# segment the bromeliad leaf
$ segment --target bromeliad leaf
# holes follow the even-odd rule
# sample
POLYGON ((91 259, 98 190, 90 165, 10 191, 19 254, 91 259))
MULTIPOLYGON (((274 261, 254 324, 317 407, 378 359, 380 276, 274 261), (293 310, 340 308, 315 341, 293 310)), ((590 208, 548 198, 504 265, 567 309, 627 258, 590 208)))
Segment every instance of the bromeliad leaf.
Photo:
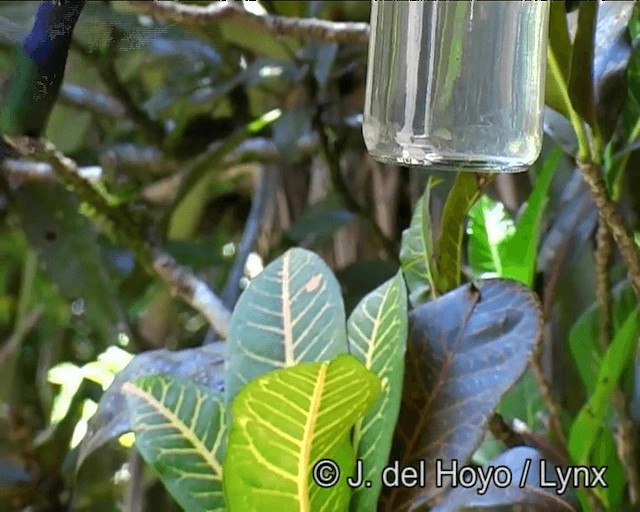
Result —
POLYGON ((407 294, 402 276, 399 272, 396 277, 379 287, 364 298, 355 309, 348 320, 347 329, 350 350, 366 367, 377 375, 383 386, 382 393, 370 411, 356 423, 353 436, 354 450, 358 459, 362 460, 365 481, 371 482, 371 487, 360 487, 354 490, 351 503, 351 510, 366 512, 375 510, 381 489, 381 473, 387 463, 400 406, 408 321, 407 312, 407 294))
POLYGON ((242 386, 254 378, 272 370, 288 367, 301 362, 326 361, 347 350, 344 308, 339 286, 332 272, 320 258, 312 252, 301 249, 292 249, 266 267, 262 273, 252 281, 240 298, 234 311, 226 344, 229 363, 226 384, 227 403, 231 402, 242 386))
POLYGON ((166 376, 150 376, 125 384, 123 388, 136 437, 136 445, 145 461, 155 468, 167 489, 178 503, 188 512, 219 511, 226 510, 222 489, 222 460, 224 453, 227 430, 224 404, 221 394, 183 379, 166 376))
POLYGON ((487 421, 502 397, 521 376, 541 334, 542 319, 537 299, 527 288, 513 281, 487 280, 476 286, 466 285, 414 309, 410 315, 410 330, 407 351, 403 399, 396 435, 400 467, 416 466, 426 460, 426 487, 409 489, 393 488, 384 493, 385 510, 420 509, 441 497, 450 483, 445 479, 443 486, 437 487, 434 472, 436 458, 449 467, 454 459, 462 464, 467 461, 482 440, 487 421))
MULTIPOLYGON (((224 490, 230 512, 268 510, 305 512, 325 510, 330 511, 347 510, 351 489, 342 481, 335 487, 323 489, 312 480, 312 470, 317 461, 324 458, 340 459, 344 465, 350 452, 349 433, 356 420, 375 402, 380 392, 380 383, 377 377, 352 356, 344 354, 329 363, 308 363, 268 373, 247 384, 238 394, 232 405, 232 422, 224 468, 224 490)), ((343 476, 350 475, 353 468, 353 455, 350 467, 339 467, 343 476)))
POLYGON ((403 273, 410 293, 409 297, 412 305, 416 306, 430 298, 435 298, 437 294, 436 283, 437 270, 435 266, 433 235, 430 216, 430 203, 431 189, 442 180, 430 175, 423 195, 416 204, 414 212, 409 228, 403 232, 400 254, 400 259, 403 273))
POLYGON ((516 280, 530 287, 533 285, 536 269, 539 236, 542 218, 547 201, 548 191, 555 172, 560 155, 560 151, 557 147, 545 161, 535 183, 534 188, 529 197, 523 212, 517 222, 513 235, 504 239, 499 246, 499 252, 504 263, 501 277, 516 280))

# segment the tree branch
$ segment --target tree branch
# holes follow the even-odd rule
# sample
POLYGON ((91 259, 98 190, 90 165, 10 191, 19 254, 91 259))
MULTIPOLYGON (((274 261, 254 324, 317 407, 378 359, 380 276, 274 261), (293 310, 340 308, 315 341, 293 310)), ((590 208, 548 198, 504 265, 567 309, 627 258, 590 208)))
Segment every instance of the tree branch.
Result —
POLYGON ((80 173, 77 164, 60 152, 49 141, 24 138, 19 138, 11 141, 23 156, 42 158, 65 183, 73 188, 79 198, 93 207, 99 215, 103 216, 109 221, 114 233, 135 255, 144 269, 156 275, 170 287, 172 291, 205 316, 214 330, 223 338, 227 338, 231 313, 224 305, 221 300, 206 284, 188 269, 179 265, 171 256, 162 249, 143 239, 139 227, 135 225, 127 211, 113 205, 85 178, 80 173))
POLYGON ((206 6, 188 5, 170 1, 134 1, 129 4, 138 12, 150 15, 159 20, 192 27, 208 27, 218 22, 231 19, 241 22, 249 28, 258 28, 266 30, 275 35, 285 36, 329 42, 351 44, 356 43, 367 44, 369 37, 369 24, 362 22, 335 22, 312 18, 296 18, 268 15, 259 15, 248 11, 234 2, 213 2, 206 6))

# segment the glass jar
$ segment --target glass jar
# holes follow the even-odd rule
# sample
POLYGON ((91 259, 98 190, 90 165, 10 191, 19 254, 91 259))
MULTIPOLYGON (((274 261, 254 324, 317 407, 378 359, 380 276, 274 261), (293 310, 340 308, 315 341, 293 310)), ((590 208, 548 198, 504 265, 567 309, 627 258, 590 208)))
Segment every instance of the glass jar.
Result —
POLYGON ((537 159, 541 149, 549 6, 547 1, 499 1, 485 0, 451 1, 444 0, 414 1, 372 0, 371 23, 363 134, 368 151, 375 159, 388 163, 415 166, 432 166, 439 169, 508 172, 523 170, 537 159))

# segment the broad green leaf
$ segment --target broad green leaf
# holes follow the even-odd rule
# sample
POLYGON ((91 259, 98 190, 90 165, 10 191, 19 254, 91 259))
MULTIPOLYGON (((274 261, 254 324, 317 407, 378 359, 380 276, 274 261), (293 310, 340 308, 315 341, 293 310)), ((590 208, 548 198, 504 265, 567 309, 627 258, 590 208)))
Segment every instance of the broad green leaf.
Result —
POLYGON ((638 326, 640 321, 638 309, 635 309, 627 318, 615 336, 604 356, 598 372, 598 379, 594 390, 574 421, 571 427, 568 444, 569 453, 573 462, 581 465, 589 463, 591 451, 602 427, 606 422, 611 404, 611 396, 624 369, 633 359, 638 343, 638 326))
MULTIPOLYGON (((237 395, 232 406, 232 421, 224 470, 224 489, 229 511, 275 510, 284 512, 337 511, 347 510, 350 494, 350 488, 343 483, 336 487, 324 489, 318 486, 312 478, 313 467, 319 459, 334 458, 336 453, 341 453, 340 459, 344 460, 351 429, 355 422, 375 402, 380 392, 380 380, 351 355, 343 354, 329 363, 307 363, 268 373, 247 384, 237 395)), ((340 472, 350 476, 352 468, 343 468, 340 472)))
POLYGON ((569 35, 564 2, 550 2, 549 29, 549 38, 547 50, 547 62, 545 96, 545 103, 568 119, 571 118, 572 107, 568 92, 568 83, 571 61, 572 47, 569 35))
POLYGON ((416 308, 410 314, 410 323, 401 411, 396 432, 394 459, 398 459, 400 466, 418 468, 422 460, 426 471, 426 487, 385 489, 382 494, 385 510, 421 509, 442 498, 451 482, 445 478, 443 486, 437 487, 434 472, 436 459, 441 459, 448 468, 454 459, 464 465, 482 441, 487 421, 505 393, 514 385, 523 373, 541 335, 542 318, 538 299, 529 289, 513 281, 489 280, 463 286, 416 308))
POLYGON ((399 272, 395 278, 382 285, 365 297, 351 314, 347 324, 348 339, 351 353, 379 378, 382 384, 382 392, 376 403, 366 415, 356 423, 353 436, 353 443, 357 458, 362 460, 363 478, 372 485, 354 489, 350 510, 366 512, 375 510, 381 489, 381 476, 383 468, 387 465, 388 459, 401 401, 408 318, 406 289, 402 276, 399 272))
POLYGON ((482 195, 469 212, 469 223, 467 229, 468 239, 468 259, 472 274, 475 278, 503 276, 503 263, 499 248, 499 244, 506 238, 513 235, 514 223, 502 203, 486 195, 482 195))
POLYGON ((545 161, 537 178, 533 189, 530 195, 523 212, 517 222, 513 236, 504 239, 498 249, 503 263, 501 277, 516 280, 530 287, 533 285, 536 269, 536 260, 542 215, 547 202, 548 192, 561 152, 557 147, 545 161))
POLYGON ((461 281, 462 249, 462 240, 465 227, 465 219, 469 210, 480 196, 480 179, 473 173, 459 172, 447 197, 442 215, 441 234, 437 251, 437 263, 438 273, 436 280, 438 292, 444 293, 457 287, 461 281))
POLYGON ((435 298, 437 291, 435 281, 437 274, 432 230, 429 210, 431 189, 442 180, 430 175, 423 195, 416 204, 410 225, 403 233, 400 254, 401 268, 410 293, 409 297, 412 305, 416 306, 430 298, 435 298))
POLYGON ((80 214, 80 202, 63 186, 55 182, 28 182, 17 188, 13 195, 17 212, 30 244, 37 252, 39 261, 44 265, 48 277, 56 284, 61 296, 70 303, 76 302, 81 312, 78 319, 86 324, 103 347, 115 343, 119 332, 126 329, 125 317, 119 306, 113 281, 103 263, 96 233, 88 218, 80 214))
POLYGON ((326 361, 347 350, 344 307, 340 293, 340 288, 332 272, 320 258, 312 252, 296 248, 289 251, 266 267, 250 284, 240 297, 233 314, 227 340, 228 370, 226 385, 227 400, 229 404, 241 387, 254 378, 272 370, 284 368, 303 362, 326 361))
POLYGON ((597 121, 594 86, 594 72, 593 74, 595 36, 599 2, 580 2, 577 30, 573 46, 568 86, 570 98, 575 110, 592 128, 597 129, 597 121))
POLYGON ((136 439, 136 445, 144 460, 156 470, 167 489, 178 503, 188 512, 219 511, 226 510, 222 489, 222 464, 225 448, 225 437, 227 433, 225 410, 222 394, 180 378, 159 375, 140 378, 123 386, 128 409, 136 439))

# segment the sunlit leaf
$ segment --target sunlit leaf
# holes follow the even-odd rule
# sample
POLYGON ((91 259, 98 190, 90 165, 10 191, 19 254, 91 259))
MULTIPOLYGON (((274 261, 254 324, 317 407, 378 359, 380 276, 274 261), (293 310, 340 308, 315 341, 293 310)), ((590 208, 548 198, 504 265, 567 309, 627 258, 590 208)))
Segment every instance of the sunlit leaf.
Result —
POLYGON ((503 204, 484 194, 469 211, 469 224, 467 228, 469 239, 467 247, 468 251, 468 259, 472 274, 475 278, 503 276, 503 260, 499 250, 499 245, 505 238, 513 235, 514 224, 503 204))
POLYGON ((332 272, 316 254, 302 249, 292 249, 266 267, 250 284, 240 297, 233 314, 226 348, 229 360, 226 387, 227 401, 231 401, 241 387, 254 378, 269 371, 294 365, 304 361, 326 361, 347 350, 344 308, 338 284, 332 272))
MULTIPOLYGON (((380 392, 380 383, 377 377, 351 356, 344 354, 329 363, 308 363, 268 373, 247 384, 238 394, 232 405, 232 422, 224 468, 224 490, 230 512, 256 510, 274 510, 306 512, 324 510, 335 512, 347 509, 351 490, 343 482, 336 487, 322 489, 312 479, 312 470, 317 461, 345 450, 353 424, 376 400, 380 392)), ((339 468, 345 474, 350 474, 352 468, 339 468)))
POLYGON ((159 474, 165 486, 174 498, 187 512, 220 511, 225 510, 222 488, 222 461, 225 449, 226 425, 225 411, 222 394, 179 378, 159 375, 140 378, 123 386, 129 413, 136 436, 136 445, 142 456, 159 474))
POLYGON ((401 467, 417 467, 423 460, 426 468, 426 487, 387 489, 383 495, 386 510, 403 510, 410 505, 417 509, 440 498, 450 485, 450 480, 445 479, 442 486, 437 486, 434 473, 437 458, 449 467, 453 459, 464 464, 482 441, 487 420, 503 396, 521 376, 541 334, 542 321, 539 303, 534 295, 521 284, 512 281, 490 280, 480 282, 478 286, 466 285, 414 309, 410 315, 411 326, 407 350, 403 399, 396 436, 397 448, 394 458, 398 458, 401 467))
POLYGON ((375 509, 381 489, 381 474, 388 461, 389 453, 400 406, 408 321, 407 310, 407 297, 404 280, 399 272, 395 278, 376 289, 364 298, 349 317, 347 331, 351 354, 358 358, 366 367, 378 376, 383 386, 381 395, 368 413, 356 423, 353 436, 354 448, 357 458, 362 460, 363 478, 371 483, 371 486, 360 487, 354 490, 350 510, 367 512, 375 509))
POLYGON ((409 297, 412 305, 416 306, 431 297, 435 297, 437 293, 436 283, 437 271, 435 259, 434 245, 429 208, 430 203, 431 189, 441 181, 437 177, 430 176, 423 195, 416 204, 410 225, 403 233, 400 254, 400 258, 403 274, 410 292, 409 297))

